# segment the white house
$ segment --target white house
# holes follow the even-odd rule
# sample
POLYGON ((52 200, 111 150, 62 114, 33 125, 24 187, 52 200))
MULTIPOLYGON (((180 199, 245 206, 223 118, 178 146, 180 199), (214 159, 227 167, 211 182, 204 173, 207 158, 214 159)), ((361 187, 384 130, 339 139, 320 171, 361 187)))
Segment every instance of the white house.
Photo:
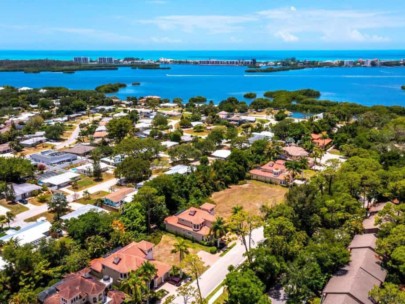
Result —
POLYGON ((49 177, 39 180, 39 184, 44 184, 50 187, 58 189, 67 186, 73 182, 71 181, 77 180, 80 176, 79 174, 72 172, 67 172, 49 177))
POLYGON ((0 241, 5 242, 12 240, 10 239, 18 240, 20 245, 28 244, 32 244, 36 245, 43 239, 47 238, 51 225, 51 223, 47 221, 41 221, 27 226, 17 231, 15 230, 11 230, 11 233, 7 234, 7 235, 0 238, 0 241))
POLYGON ((12 185, 15 195, 15 199, 17 200, 21 200, 30 197, 34 191, 38 191, 41 190, 41 187, 37 185, 28 183, 17 184, 13 183, 12 185))

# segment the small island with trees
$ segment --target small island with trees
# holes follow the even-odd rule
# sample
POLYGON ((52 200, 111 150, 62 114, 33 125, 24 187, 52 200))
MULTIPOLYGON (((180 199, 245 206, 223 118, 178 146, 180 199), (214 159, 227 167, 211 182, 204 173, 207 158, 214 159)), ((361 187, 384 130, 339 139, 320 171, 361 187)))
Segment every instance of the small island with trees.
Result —
POLYGON ((122 83, 111 83, 107 84, 101 85, 95 88, 96 91, 102 93, 114 93, 119 91, 119 89, 124 88, 127 86, 126 84, 122 83))

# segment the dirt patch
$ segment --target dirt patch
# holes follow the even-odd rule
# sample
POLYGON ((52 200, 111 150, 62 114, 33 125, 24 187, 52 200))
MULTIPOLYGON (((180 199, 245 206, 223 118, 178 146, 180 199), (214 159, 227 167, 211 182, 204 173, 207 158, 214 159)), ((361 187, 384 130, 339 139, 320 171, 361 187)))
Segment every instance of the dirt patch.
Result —
POLYGON ((227 218, 231 215, 233 206, 242 205, 244 209, 252 214, 260 215, 260 209, 262 205, 267 205, 271 206, 280 203, 284 201, 284 197, 288 190, 287 188, 281 186, 263 183, 256 181, 249 181, 243 185, 232 186, 225 190, 215 193, 211 196, 211 200, 217 205, 215 211, 217 215, 227 218))

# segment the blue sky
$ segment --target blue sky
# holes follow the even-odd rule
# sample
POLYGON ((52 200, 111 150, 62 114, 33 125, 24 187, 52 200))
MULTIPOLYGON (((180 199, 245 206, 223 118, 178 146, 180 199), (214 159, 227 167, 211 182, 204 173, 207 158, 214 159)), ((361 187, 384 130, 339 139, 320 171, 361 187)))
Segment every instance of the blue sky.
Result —
POLYGON ((28 49, 69 50, 73 49, 122 50, 186 50, 223 49, 227 50, 256 49, 405 49, 405 0, 399 0, 282 0, 97 0, 0 0, 0 49, 28 49))

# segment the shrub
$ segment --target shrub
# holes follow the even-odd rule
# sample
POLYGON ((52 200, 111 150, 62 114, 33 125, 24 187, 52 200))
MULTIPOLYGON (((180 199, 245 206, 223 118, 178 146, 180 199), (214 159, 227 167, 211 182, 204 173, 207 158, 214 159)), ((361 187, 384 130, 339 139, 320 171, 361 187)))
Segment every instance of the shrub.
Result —
POLYGON ((211 254, 215 254, 217 252, 217 248, 215 247, 211 247, 210 246, 209 251, 211 254))

